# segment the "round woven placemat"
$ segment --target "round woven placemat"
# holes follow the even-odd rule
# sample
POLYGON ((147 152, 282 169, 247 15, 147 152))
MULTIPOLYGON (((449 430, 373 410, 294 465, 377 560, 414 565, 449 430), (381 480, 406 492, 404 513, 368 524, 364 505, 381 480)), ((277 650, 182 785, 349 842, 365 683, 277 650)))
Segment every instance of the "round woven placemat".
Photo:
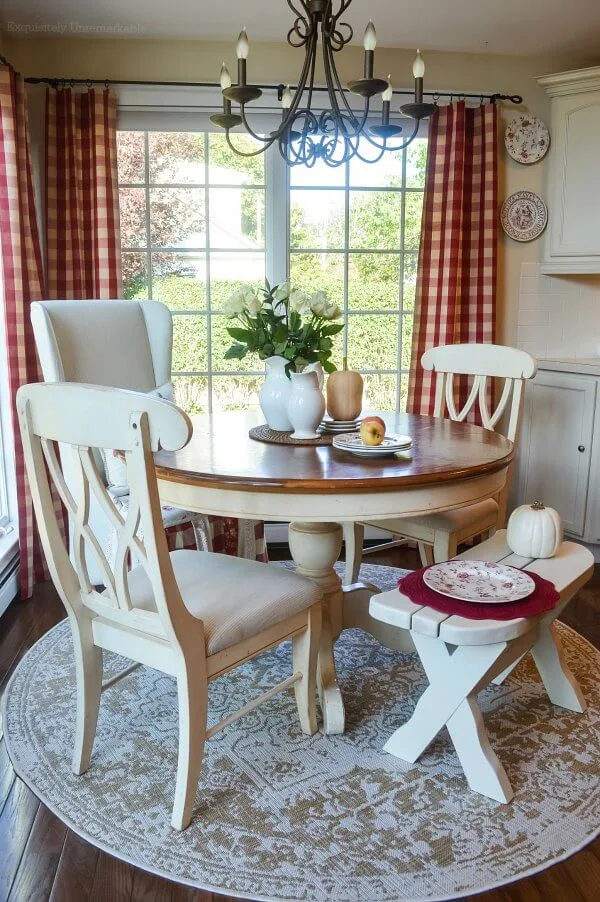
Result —
POLYGON ((253 427, 249 431, 249 436, 255 440, 266 443, 281 444, 295 446, 324 446, 331 445, 333 440, 333 435, 324 434, 318 438, 314 439, 293 439, 290 432, 282 432, 271 429, 266 423, 262 425, 253 427))

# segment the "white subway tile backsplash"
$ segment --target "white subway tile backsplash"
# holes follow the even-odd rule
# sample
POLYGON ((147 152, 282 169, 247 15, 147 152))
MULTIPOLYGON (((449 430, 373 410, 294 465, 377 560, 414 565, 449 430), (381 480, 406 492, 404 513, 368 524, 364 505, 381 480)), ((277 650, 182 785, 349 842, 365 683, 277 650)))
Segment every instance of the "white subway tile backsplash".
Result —
POLYGON ((600 280, 584 281, 575 277, 555 277, 542 275, 538 264, 523 263, 521 269, 519 305, 517 320, 517 345, 537 357, 583 357, 595 356, 600 345, 600 280))
POLYGON ((536 294, 539 290, 539 277, 535 277, 525 276, 521 275, 520 286, 520 291, 521 295, 526 294, 536 294))
POLYGON ((532 307, 530 308, 526 308, 519 311, 518 322, 519 326, 524 325, 540 325, 549 323, 550 311, 539 307, 532 307))

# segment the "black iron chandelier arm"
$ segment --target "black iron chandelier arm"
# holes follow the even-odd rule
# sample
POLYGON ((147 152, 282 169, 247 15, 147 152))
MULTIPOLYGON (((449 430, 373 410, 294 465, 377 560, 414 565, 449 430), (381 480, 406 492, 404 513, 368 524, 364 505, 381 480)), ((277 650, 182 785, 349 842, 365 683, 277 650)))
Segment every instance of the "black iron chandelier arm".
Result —
MULTIPOLYGON (((375 141, 366 131, 362 137, 366 139, 369 143, 378 150, 378 155, 373 159, 363 157, 357 147, 356 154, 362 162, 369 163, 379 161, 385 152, 389 151, 394 152, 398 152, 403 150, 414 140, 418 133, 420 125, 420 120, 413 120, 414 124, 412 132, 398 145, 390 146, 385 139, 382 145, 375 141)), ((407 119, 406 121, 411 121, 407 119)))
POLYGON ((353 127, 354 133, 358 134, 363 129, 368 117, 370 109, 370 98, 366 97, 363 112, 360 120, 348 102, 347 96, 332 58, 331 53, 324 47, 324 64, 328 86, 334 85, 333 89, 328 91, 331 103, 341 117, 341 114, 335 90, 335 86, 340 95, 353 127))
POLYGON ((287 40, 290 45, 297 48, 305 45, 312 35, 316 27, 315 19, 311 16, 308 4, 303 0, 287 0, 288 7, 290 8, 296 17, 292 26, 287 35, 287 40), (301 6, 301 10, 296 6, 297 1, 301 6), (295 35, 297 40, 293 39, 295 35))

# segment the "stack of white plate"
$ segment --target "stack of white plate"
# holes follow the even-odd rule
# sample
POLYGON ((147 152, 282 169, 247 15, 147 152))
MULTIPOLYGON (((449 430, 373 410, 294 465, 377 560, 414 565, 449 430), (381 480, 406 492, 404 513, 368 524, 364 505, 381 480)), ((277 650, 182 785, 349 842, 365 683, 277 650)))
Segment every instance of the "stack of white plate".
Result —
POLYGON ((359 430, 361 421, 359 418, 351 420, 333 420, 329 418, 325 418, 320 425, 321 432, 328 434, 332 434, 336 435, 355 432, 359 430))
POLYGON ((334 447, 358 456, 371 458, 389 456, 401 451, 407 451, 412 445, 412 440, 410 436, 390 434, 386 435, 383 440, 379 445, 368 445, 363 442, 360 435, 350 434, 338 435, 334 438, 332 443, 334 447))

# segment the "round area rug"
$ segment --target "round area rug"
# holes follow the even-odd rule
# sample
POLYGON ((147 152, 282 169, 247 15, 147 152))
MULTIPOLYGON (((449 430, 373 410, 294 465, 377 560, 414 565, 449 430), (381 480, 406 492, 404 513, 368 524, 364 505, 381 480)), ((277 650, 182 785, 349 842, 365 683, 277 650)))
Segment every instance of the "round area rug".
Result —
MULTIPOLYGON (((512 803, 504 806, 469 790, 447 733, 438 737, 415 766, 382 752, 383 744, 396 727, 409 717, 427 683, 416 654, 392 652, 359 630, 345 631, 335 649, 347 714, 345 735, 305 737, 299 730, 292 692, 277 696, 208 741, 193 823, 181 834, 170 827, 177 748, 177 707, 175 681, 156 671, 142 667, 104 693, 91 767, 81 778, 70 773, 75 701, 71 637, 67 621, 48 632, 21 661, 8 686, 4 701, 4 733, 15 771, 53 812, 81 836, 115 856, 147 870, 196 887, 254 899, 383 902, 387 900, 436 900, 460 897, 531 874, 577 851, 600 831, 600 653, 574 631, 559 625, 569 664, 580 681, 590 707, 582 716, 551 705, 529 656, 503 686, 488 688, 479 696, 492 742, 516 791, 512 803)), ((211 724, 290 674, 290 649, 287 643, 210 684, 211 724)), ((362 576, 382 586, 394 585, 402 571, 369 565, 362 576)), ((126 662, 106 653, 106 676, 121 670, 126 662)))

